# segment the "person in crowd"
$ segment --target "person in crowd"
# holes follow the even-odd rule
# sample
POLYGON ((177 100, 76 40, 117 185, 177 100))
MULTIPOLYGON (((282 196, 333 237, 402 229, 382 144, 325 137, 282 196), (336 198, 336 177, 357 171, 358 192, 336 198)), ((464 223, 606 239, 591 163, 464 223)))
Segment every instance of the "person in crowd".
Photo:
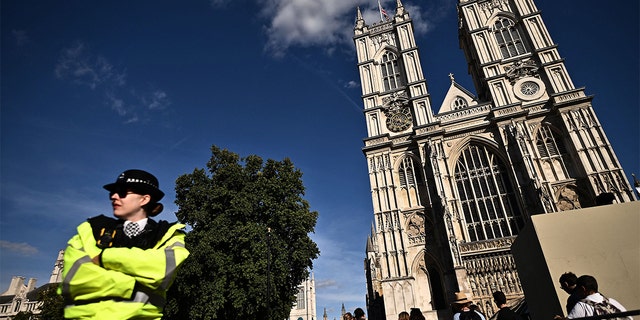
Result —
POLYGON ((358 320, 362 320, 366 319, 364 311, 360 308, 356 308, 354 311, 354 319, 358 320))
POLYGON ((64 315, 68 319, 161 319, 166 297, 166 293, 176 276, 177 270, 190 253, 185 247, 183 224, 155 221, 150 218, 159 214, 164 209, 160 202, 164 195, 155 176, 143 170, 132 169, 122 172, 114 182, 103 186, 108 192, 114 218, 101 215, 89 219, 77 226, 77 234, 70 239, 64 253, 63 279, 58 291, 63 297, 66 304, 64 315))
POLYGON ((410 315, 409 314, 408 312, 404 311, 402 311, 398 316, 398 320, 409 320, 410 315))
MULTIPOLYGON (((592 316, 597 315, 617 313, 626 311, 626 308, 613 298, 608 298, 599 293, 597 280, 593 276, 587 275, 581 275, 576 282, 576 286, 578 291, 584 298, 577 302, 568 315, 567 318, 572 319, 592 316)), ((628 316, 628 320, 632 320, 632 318, 628 316)))
POLYGON ((504 293, 500 291, 497 291, 492 294, 494 302, 499 309, 497 313, 497 320, 522 320, 522 318, 516 313, 507 306, 507 301, 506 297, 504 293))
POLYGON ((419 308, 412 308, 410 311, 409 320, 425 320, 425 318, 422 312, 419 308))
POLYGON ((478 313, 483 317, 486 319, 486 315, 482 312, 477 304, 473 303, 470 306, 469 304, 469 309, 478 313))
POLYGON ((352 314, 350 312, 346 312, 343 316, 343 320, 352 320, 354 319, 352 314))
POLYGON ((584 297, 579 293, 576 287, 576 283, 578 278, 574 273, 570 272, 566 272, 560 276, 559 281, 561 289, 568 293, 569 297, 567 298, 566 309, 567 315, 572 310, 576 303, 584 297))
POLYGON ((473 302, 467 298, 467 296, 462 292, 456 292, 454 301, 452 302, 452 306, 454 313, 453 320, 487 320, 480 312, 469 309, 473 302))

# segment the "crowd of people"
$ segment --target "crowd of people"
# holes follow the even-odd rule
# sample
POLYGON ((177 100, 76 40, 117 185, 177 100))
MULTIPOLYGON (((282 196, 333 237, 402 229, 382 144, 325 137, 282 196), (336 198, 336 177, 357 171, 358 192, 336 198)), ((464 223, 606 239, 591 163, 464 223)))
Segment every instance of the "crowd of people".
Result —
MULTIPOLYGON (((598 284, 596 279, 590 275, 584 275, 577 277, 572 271, 562 274, 559 280, 561 288, 569 294, 566 305, 567 317, 557 316, 555 318, 556 320, 563 319, 570 319, 587 317, 597 315, 625 312, 626 308, 613 298, 608 298, 598 292, 598 284)), ((630 316, 627 319, 632 320, 630 316)))
MULTIPOLYGON (((561 276, 559 280, 561 288, 569 294, 565 308, 567 313, 567 317, 559 316, 555 316, 553 320, 559 320, 580 318, 608 314, 625 312, 626 308, 615 299, 606 297, 598 292, 598 285, 596 280, 593 276, 585 275, 578 277, 570 271, 561 276)), ((472 301, 462 292, 457 292, 451 305, 454 314, 451 320, 487 320, 487 318, 472 301)), ((507 302, 506 295, 500 291, 495 291, 492 295, 495 304, 499 310, 490 318, 496 320, 528 320, 528 315, 521 315, 511 309, 507 302)), ((398 320, 426 320, 420 309, 412 308, 410 312, 404 311, 398 314, 398 320)), ((364 311, 360 308, 354 311, 355 317, 348 312, 344 315, 342 320, 358 320, 365 319, 364 311)), ((630 316, 626 319, 633 320, 630 316)))

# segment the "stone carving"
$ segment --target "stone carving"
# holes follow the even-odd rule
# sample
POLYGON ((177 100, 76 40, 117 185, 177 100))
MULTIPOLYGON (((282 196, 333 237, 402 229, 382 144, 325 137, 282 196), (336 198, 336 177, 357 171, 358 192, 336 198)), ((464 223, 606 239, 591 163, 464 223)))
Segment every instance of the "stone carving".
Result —
POLYGON ((465 254, 483 252, 494 250, 501 250, 510 248, 515 238, 501 238, 492 240, 476 242, 464 243, 460 244, 460 253, 465 254))
POLYGON ((388 230, 392 228, 391 216, 389 212, 385 212, 387 213, 384 213, 384 218, 385 222, 384 226, 384 230, 388 230))
POLYGON ((468 283, 473 295, 473 299, 477 301, 492 300, 491 296, 492 292, 499 290, 511 294, 522 294, 522 288, 519 281, 513 257, 507 252, 500 252, 502 253, 486 254, 470 256, 464 258, 463 263, 468 275, 468 283))
POLYGON ((407 226, 407 234, 410 244, 421 244, 425 243, 425 222, 423 214, 414 214, 409 218, 407 226))
POLYGON ((395 35, 391 33, 384 33, 371 37, 371 39, 373 43, 376 50, 378 50, 382 45, 386 43, 388 45, 395 46, 395 35))
POLYGON ((368 140, 365 142, 367 146, 370 146, 385 143, 389 141, 387 137, 383 137, 375 139, 369 140, 368 140))
POLYGON ((395 144, 397 144, 405 142, 410 140, 409 137, 410 136, 403 136, 405 137, 401 137, 392 139, 392 143, 395 144))
POLYGON ((489 112, 491 108, 490 104, 471 108, 462 109, 458 111, 450 113, 445 113, 441 115, 440 114, 435 116, 436 120, 444 122, 462 119, 468 116, 475 116, 479 114, 489 112))
POLYGON ((508 10, 504 8, 508 5, 506 0, 490 0, 480 4, 480 6, 483 10, 488 11, 492 14, 496 8, 502 11, 506 11, 508 10))
POLYGON ((385 112, 393 111, 397 111, 408 104, 408 96, 406 92, 402 91, 403 92, 395 92, 391 93, 388 97, 383 98, 383 103, 385 112))
POLYGON ((565 211, 570 210, 577 209, 581 208, 578 195, 576 186, 572 185, 568 185, 559 189, 557 206, 559 211, 565 211))
POLYGON ((553 212, 552 199, 546 187, 540 187, 539 189, 540 197, 542 201, 545 208, 546 212, 553 212))
POLYGON ((525 77, 530 77, 537 76, 537 72, 538 68, 536 62, 530 59, 528 60, 519 60, 510 65, 504 67, 507 76, 512 84, 518 80, 525 77))

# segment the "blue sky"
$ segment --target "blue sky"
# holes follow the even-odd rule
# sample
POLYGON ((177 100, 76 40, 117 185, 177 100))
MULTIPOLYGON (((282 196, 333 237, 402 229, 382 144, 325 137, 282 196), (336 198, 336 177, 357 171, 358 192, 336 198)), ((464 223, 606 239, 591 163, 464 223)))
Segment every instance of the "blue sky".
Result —
MULTIPOLYGON (((365 160, 361 150, 366 133, 352 36, 356 5, 361 7, 368 25, 379 20, 376 0, 304 0, 120 1, 55 1, 9 0, 1 2, 0 189, 0 291, 6 290, 12 276, 36 277, 40 286, 47 282, 58 250, 63 249, 77 224, 91 216, 111 213, 107 195, 101 186, 114 180, 123 169, 140 168, 156 174, 166 195, 161 219, 175 221, 174 181, 179 176, 205 166, 213 144, 245 156, 254 154, 278 160, 289 157, 303 173, 307 199, 320 216, 313 237, 321 249, 321 257, 314 262, 319 320, 325 307, 330 319, 339 316, 342 302, 348 310, 365 306, 364 250, 373 215, 365 160)), ((594 96, 594 109, 629 179, 632 173, 640 173, 639 90, 638 1, 580 1, 580 7, 573 1, 538 0, 537 4, 575 84, 594 96)), ((457 82, 475 92, 467 71, 465 59, 458 46, 455 1, 402 1, 414 20, 422 63, 435 110, 439 106, 449 86, 448 73, 454 73, 457 82)), ((394 12, 395 0, 381 1, 389 14, 394 12)))

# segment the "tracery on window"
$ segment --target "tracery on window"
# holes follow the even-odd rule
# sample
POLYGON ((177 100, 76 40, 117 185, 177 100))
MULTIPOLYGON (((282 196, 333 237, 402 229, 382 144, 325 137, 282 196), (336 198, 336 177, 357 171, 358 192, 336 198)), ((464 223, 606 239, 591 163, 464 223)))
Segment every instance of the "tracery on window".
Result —
POLYGON ((386 91, 392 90, 397 88, 401 85, 400 70, 398 62, 396 55, 392 52, 385 52, 382 57, 381 67, 382 71, 382 78, 385 92, 386 91))
POLYGON ((542 125, 537 133, 535 142, 539 157, 543 162, 543 169, 545 174, 549 177, 556 177, 553 179, 565 179, 574 175, 575 171, 565 145, 560 135, 552 129, 551 125, 542 125))
POLYGON ((415 187, 419 184, 422 184, 421 174, 415 170, 420 167, 414 165, 414 161, 412 157, 403 158, 399 168, 399 178, 400 186, 406 188, 411 187, 415 187))
POLYGON ((551 158, 561 156, 566 154, 566 150, 564 146, 553 131, 547 126, 542 126, 538 132, 536 142, 537 149, 541 158, 551 158))
POLYGON ((299 290, 297 295, 296 304, 296 308, 299 309, 305 309, 306 302, 305 297, 305 292, 303 287, 299 287, 299 290))
POLYGON ((504 59, 517 56, 526 53, 526 49, 517 27, 513 21, 505 17, 500 17, 495 23, 493 27, 493 31, 504 59))
POLYGON ((452 103, 452 108, 453 110, 457 110, 462 109, 467 107, 468 105, 467 101, 463 98, 459 96, 457 96, 452 103))
POLYGON ((475 241, 486 240, 517 235, 518 231, 523 224, 521 211, 517 203, 514 191, 511 185, 508 172, 505 166, 495 154, 484 146, 478 145, 471 145, 463 151, 457 162, 455 170, 455 179, 461 206, 468 235, 468 241, 475 241))

